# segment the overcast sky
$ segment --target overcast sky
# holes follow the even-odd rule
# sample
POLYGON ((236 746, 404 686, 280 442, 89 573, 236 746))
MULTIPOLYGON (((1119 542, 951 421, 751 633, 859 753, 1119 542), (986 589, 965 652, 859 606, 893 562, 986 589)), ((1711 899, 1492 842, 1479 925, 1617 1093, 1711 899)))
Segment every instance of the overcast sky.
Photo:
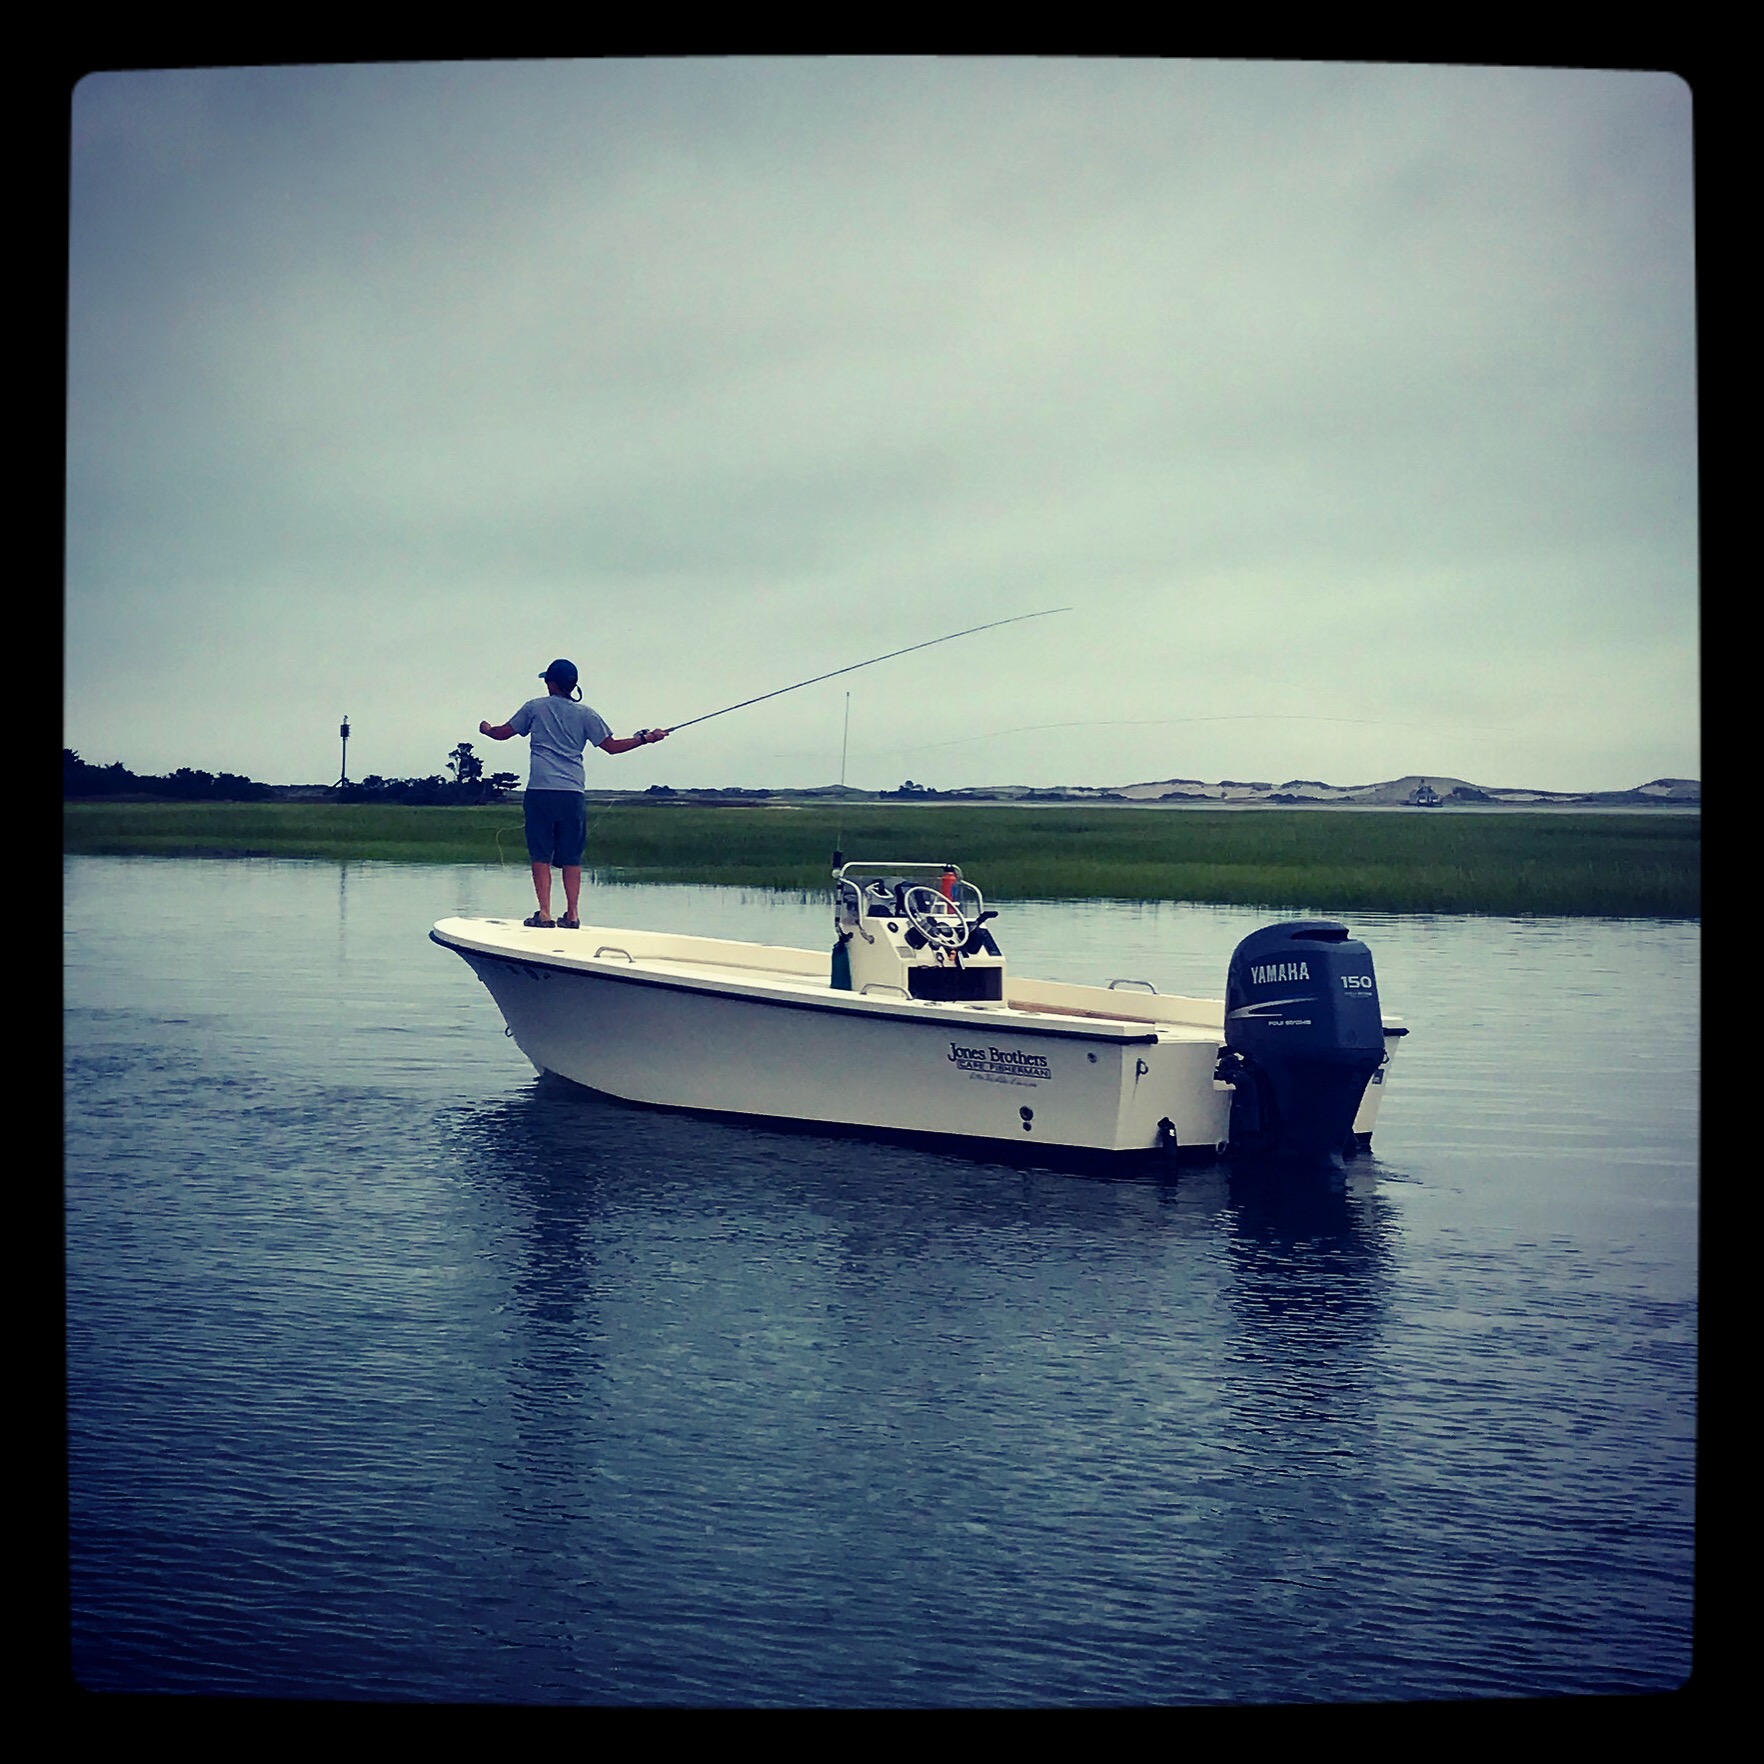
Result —
POLYGON ((1150 60, 728 60, 321 67, 96 74, 74 91, 71 158, 65 745, 148 774, 185 765, 284 783, 333 781, 347 714, 351 777, 431 775, 461 739, 525 781, 526 742, 488 743, 476 723, 505 720, 563 655, 616 732, 673 724, 830 669, 1014 614, 1070 609, 831 679, 589 767, 592 785, 819 785, 851 785, 1118 784, 1165 778, 1364 783, 1419 771, 1492 785, 1599 790, 1700 773, 1692 94, 1671 74, 1150 60))

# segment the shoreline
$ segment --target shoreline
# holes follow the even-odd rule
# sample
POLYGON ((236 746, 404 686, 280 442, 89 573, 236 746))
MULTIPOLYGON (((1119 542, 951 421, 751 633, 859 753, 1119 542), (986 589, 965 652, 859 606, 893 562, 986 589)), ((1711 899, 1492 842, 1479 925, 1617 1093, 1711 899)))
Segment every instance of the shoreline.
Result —
MULTIPOLYGON (((1700 918, 1700 812, 1499 808, 1468 815, 1333 805, 1324 814, 1274 805, 1211 804, 1198 813, 1120 813, 1166 806, 1128 803, 812 803, 751 799, 709 805, 603 793, 590 798, 586 873, 594 880, 726 885, 796 892, 825 890, 834 848, 868 862, 953 858, 989 894, 1005 899, 1175 900, 1330 915, 1356 911, 1700 918)), ((71 803, 64 806, 64 854, 494 864, 527 871, 521 803, 506 799, 483 806, 368 805, 297 800, 256 804, 71 803)))

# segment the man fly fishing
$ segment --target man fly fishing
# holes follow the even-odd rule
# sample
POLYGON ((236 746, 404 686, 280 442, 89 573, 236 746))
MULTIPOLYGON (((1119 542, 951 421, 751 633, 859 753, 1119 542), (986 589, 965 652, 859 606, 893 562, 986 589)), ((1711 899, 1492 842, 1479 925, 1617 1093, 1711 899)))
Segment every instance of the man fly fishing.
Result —
POLYGON ((562 867, 567 902, 563 928, 579 929, 580 868, 586 835, 584 749, 591 744, 612 755, 664 739, 674 732, 858 669, 971 635, 1073 609, 1058 608, 1001 619, 928 640, 817 675, 664 728, 642 730, 628 738, 615 737, 599 714, 579 700, 578 670, 569 660, 555 660, 544 674, 548 697, 530 700, 503 726, 480 721, 479 732, 497 741, 528 733, 532 738, 531 774, 526 796, 526 833, 539 911, 523 923, 545 929, 557 924, 550 914, 552 867, 562 867))
POLYGON ((526 734, 531 740, 530 776, 525 796, 525 830, 538 911, 523 922, 530 927, 578 929, 581 868, 587 829, 584 750, 591 745, 612 756, 665 739, 668 729, 644 729, 627 738, 616 737, 601 715, 581 701, 576 665, 562 658, 553 661, 542 676, 548 695, 528 701, 503 725, 480 721, 479 733, 499 741, 526 734), (562 870, 566 913, 560 922, 551 917, 553 867, 562 870))

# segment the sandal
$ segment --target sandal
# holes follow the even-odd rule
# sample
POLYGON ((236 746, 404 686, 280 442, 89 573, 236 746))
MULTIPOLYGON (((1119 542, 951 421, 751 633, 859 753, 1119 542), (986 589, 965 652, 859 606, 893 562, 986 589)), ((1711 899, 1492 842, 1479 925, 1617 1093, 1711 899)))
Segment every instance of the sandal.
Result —
POLYGON ((558 928, 577 930, 581 929, 579 918, 566 915, 557 922, 558 928))
POLYGON ((523 921, 524 926, 534 928, 554 928, 556 923, 553 919, 541 916, 536 912, 523 921))

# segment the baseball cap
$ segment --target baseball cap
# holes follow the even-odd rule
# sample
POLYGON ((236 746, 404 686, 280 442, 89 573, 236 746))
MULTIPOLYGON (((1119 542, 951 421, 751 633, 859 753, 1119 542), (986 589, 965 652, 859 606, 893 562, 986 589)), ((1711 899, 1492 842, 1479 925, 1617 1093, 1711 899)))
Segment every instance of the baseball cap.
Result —
POLYGON ((558 658, 554 660, 539 678, 549 683, 557 683, 572 689, 578 682, 578 671, 575 665, 567 659, 558 658))

